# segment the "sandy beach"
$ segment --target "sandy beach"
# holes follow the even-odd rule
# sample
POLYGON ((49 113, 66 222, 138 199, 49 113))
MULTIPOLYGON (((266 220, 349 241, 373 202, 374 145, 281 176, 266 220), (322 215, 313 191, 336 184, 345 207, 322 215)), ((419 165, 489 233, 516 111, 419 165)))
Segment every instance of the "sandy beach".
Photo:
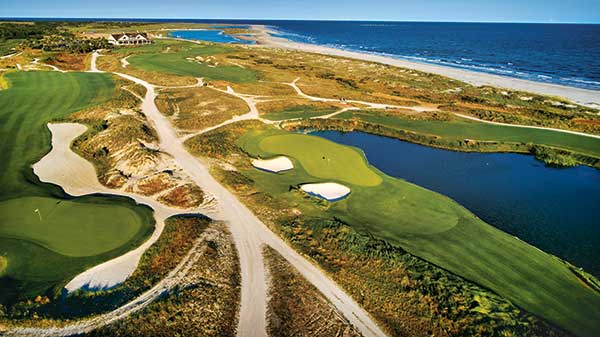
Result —
POLYGON ((592 90, 526 80, 490 74, 431 64, 414 62, 390 57, 366 53, 343 50, 325 46, 296 42, 270 35, 275 32, 263 25, 252 25, 252 29, 258 32, 253 38, 257 41, 258 45, 278 48, 299 50, 309 52, 357 59, 417 70, 440 75, 462 81, 478 86, 487 85, 514 90, 518 90, 545 95, 562 97, 579 104, 594 108, 600 109, 600 91, 592 90))

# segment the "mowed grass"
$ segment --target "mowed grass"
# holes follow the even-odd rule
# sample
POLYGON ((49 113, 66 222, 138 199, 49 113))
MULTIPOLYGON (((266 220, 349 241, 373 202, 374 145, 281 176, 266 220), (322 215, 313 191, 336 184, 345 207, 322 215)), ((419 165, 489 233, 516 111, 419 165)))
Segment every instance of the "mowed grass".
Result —
POLYGON ((312 176, 324 179, 333 179, 361 186, 374 186, 379 185, 382 181, 381 177, 368 167, 366 160, 359 152, 351 148, 330 142, 325 144, 322 138, 297 134, 282 134, 263 138, 259 144, 260 149, 268 153, 288 155, 297 159, 305 170, 312 176), (344 168, 352 168, 350 171, 344 168), (313 151, 306 151, 307 148, 313 151))
POLYGON ((297 106, 288 107, 279 111, 270 112, 262 115, 262 117, 270 120, 277 121, 289 119, 304 118, 310 118, 330 114, 339 109, 335 107, 322 107, 307 105, 299 105, 297 106))
POLYGON ((146 207, 138 206, 130 199, 118 197, 88 196, 79 198, 72 198, 64 194, 61 189, 53 185, 41 183, 30 167, 50 150, 50 133, 46 125, 50 121, 65 119, 70 113, 108 101, 115 93, 114 80, 107 74, 40 72, 15 72, 4 75, 11 87, 0 92, 0 171, 0 251, 0 256, 6 260, 7 267, 0 278, 0 303, 10 303, 20 299, 42 294, 62 285, 78 273, 103 261, 122 254, 143 242, 150 233, 153 225, 151 210, 146 207))
POLYGON ((398 129, 407 130, 425 134, 435 135, 452 140, 460 140, 469 139, 485 141, 497 141, 542 144, 600 157, 600 139, 553 131, 488 124, 459 118, 451 121, 416 120, 370 112, 356 112, 348 111, 335 117, 345 119, 358 118, 366 122, 382 125, 398 129))
POLYGON ((222 80, 237 83, 257 82, 257 75, 254 71, 236 66, 229 66, 221 65, 213 66, 205 63, 188 60, 188 58, 202 57, 229 52, 229 48, 219 45, 201 45, 193 43, 187 43, 183 44, 180 42, 175 45, 179 48, 171 50, 165 48, 172 48, 170 43, 163 44, 164 47, 158 52, 154 51, 157 47, 150 49, 148 53, 139 53, 128 58, 128 62, 133 66, 148 71, 160 72, 182 76, 202 77, 208 80, 222 80))
POLYGON ((0 203, 0 236, 10 238, 29 240, 63 255, 70 256, 91 256, 115 249, 125 244, 139 231, 142 226, 136 213, 129 208, 110 205, 83 203, 67 200, 57 200, 53 198, 35 197, 22 197, 24 198, 11 199, 0 203), (13 209, 30 210, 29 212, 14 212, 13 209), (108 214, 110 211, 111 217, 98 216, 101 214, 108 214), (97 219, 108 220, 100 225, 97 219))
MULTIPOLYGON (((311 175, 316 170, 323 169, 339 179, 326 179, 344 183, 353 190, 348 198, 330 205, 326 212, 331 216, 339 218, 359 230, 371 233, 376 237, 402 247, 411 253, 465 278, 490 289, 530 312, 540 316, 576 334, 584 336, 596 336, 600 334, 598 319, 600 312, 600 294, 586 285, 558 259, 526 243, 487 224, 451 199, 402 180, 387 176, 372 166, 358 166, 361 172, 367 169, 380 176, 381 184, 369 186, 355 185, 351 176, 355 166, 336 166, 337 173, 319 159, 320 153, 328 153, 333 156, 351 153, 337 150, 340 145, 327 140, 313 141, 314 136, 295 134, 292 142, 302 144, 287 151, 290 141, 283 136, 283 131, 255 132, 249 133, 240 139, 239 145, 248 153, 255 156, 287 155, 294 161, 295 169, 281 174, 272 174, 252 169, 245 172, 255 183, 258 188, 277 198, 290 199, 301 208, 307 201, 300 193, 289 192, 289 187, 307 182, 324 181, 322 177, 311 175), (261 145, 284 141, 285 146, 275 147, 261 145), (306 170, 307 165, 312 171, 306 170)), ((361 152, 347 147, 357 155, 361 152)))

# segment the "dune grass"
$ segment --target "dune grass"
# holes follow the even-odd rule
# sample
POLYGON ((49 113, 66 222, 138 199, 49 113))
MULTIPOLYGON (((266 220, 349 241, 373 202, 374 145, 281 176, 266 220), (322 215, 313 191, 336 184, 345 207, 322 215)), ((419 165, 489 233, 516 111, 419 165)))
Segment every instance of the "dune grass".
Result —
POLYGON ((62 284, 78 273, 98 263, 119 255, 140 244, 150 234, 153 223, 151 211, 146 207, 138 206, 130 199, 118 197, 88 196, 74 199, 68 196, 58 187, 40 182, 30 167, 50 150, 50 133, 46 126, 47 122, 66 118, 70 113, 105 102, 115 94, 114 82, 110 75, 102 74, 45 72, 16 72, 5 75, 11 87, 0 92, 0 134, 2 138, 0 157, 0 185, 0 255, 6 259, 8 266, 0 279, 0 303, 10 303, 23 298, 45 293, 62 284), (35 209, 39 209, 42 217, 41 222, 35 209))
POLYGON ((295 134, 288 139, 282 131, 257 132, 253 131, 241 138, 239 144, 245 151, 254 156, 287 155, 295 161, 295 169, 282 174, 275 175, 256 170, 249 170, 245 172, 255 183, 258 188, 277 198, 293 199, 299 206, 306 202, 300 193, 290 192, 289 187, 308 182, 323 181, 324 178, 311 173, 321 171, 328 172, 328 179, 345 183, 353 191, 347 199, 328 205, 327 212, 359 230, 368 232, 376 237, 402 247, 411 253, 465 278, 490 289, 521 307, 579 335, 588 336, 598 335, 600 331, 597 320, 600 314, 600 294, 586 285, 560 260, 485 223, 467 210, 449 198, 399 179, 389 177, 366 163, 358 166, 363 175, 369 171, 380 176, 381 184, 368 186, 356 185, 353 176, 354 166, 341 165, 332 170, 320 157, 321 153, 326 153, 330 156, 361 156, 360 151, 347 147, 347 151, 337 150, 341 145, 325 140, 315 141, 313 136, 295 134), (303 144, 297 148, 289 147, 290 143, 303 144), (271 143, 285 144, 277 147, 271 143))
POLYGON ((450 121, 430 120, 416 120, 394 115, 389 115, 373 112, 358 111, 360 112, 347 111, 335 117, 345 119, 358 118, 363 121, 399 129, 434 135, 453 140, 462 140, 466 139, 510 142, 531 143, 556 147, 591 155, 595 157, 600 157, 600 139, 547 130, 514 127, 490 124, 457 118, 450 121))
POLYGON ((322 107, 311 105, 297 105, 282 109, 278 111, 269 112, 261 116, 270 120, 277 121, 289 119, 302 118, 310 118, 329 114, 334 112, 339 109, 335 107, 322 107))
POLYGON ((217 45, 203 45, 191 43, 183 43, 178 41, 175 49, 167 51, 165 46, 171 48, 170 41, 166 44, 149 47, 146 53, 133 55, 127 59, 132 66, 148 71, 153 71, 182 76, 202 77, 208 80, 222 80, 237 83, 257 82, 257 73, 248 69, 235 66, 214 65, 204 62, 198 62, 187 59, 201 56, 203 57, 227 52, 231 50, 225 46, 217 45), (156 53, 155 50, 161 50, 156 53))

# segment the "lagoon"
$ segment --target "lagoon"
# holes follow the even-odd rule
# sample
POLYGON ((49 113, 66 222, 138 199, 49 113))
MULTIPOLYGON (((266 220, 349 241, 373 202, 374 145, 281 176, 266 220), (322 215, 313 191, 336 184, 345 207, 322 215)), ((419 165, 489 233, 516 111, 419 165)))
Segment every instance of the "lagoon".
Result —
POLYGON ((450 197, 490 224, 519 238, 545 251, 556 255, 584 269, 596 277, 600 276, 600 219, 598 212, 600 204, 600 170, 588 167, 560 168, 547 167, 531 155, 499 153, 466 153, 437 149, 380 136, 359 132, 344 133, 333 131, 323 131, 311 133, 339 143, 354 146, 363 150, 370 163, 388 175, 403 179, 450 197))
POLYGON ((246 40, 238 39, 231 35, 226 34, 221 30, 180 30, 178 31, 173 31, 168 33, 168 36, 178 38, 190 40, 195 40, 212 42, 223 43, 232 43, 251 44, 255 42, 246 40))

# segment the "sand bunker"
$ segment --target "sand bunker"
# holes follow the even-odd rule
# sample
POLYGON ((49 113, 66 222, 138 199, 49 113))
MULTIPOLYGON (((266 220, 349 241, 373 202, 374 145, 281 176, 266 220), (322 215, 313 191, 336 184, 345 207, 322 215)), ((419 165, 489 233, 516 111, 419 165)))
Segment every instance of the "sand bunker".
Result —
POLYGON ((69 292, 82 288, 95 289, 102 289, 111 287, 123 282, 134 272, 142 255, 159 237, 164 227, 164 220, 170 216, 182 212, 165 206, 150 198, 117 190, 111 190, 101 185, 97 178, 95 169, 92 164, 72 151, 69 146, 73 140, 87 130, 86 126, 73 123, 62 123, 58 124, 47 124, 52 134, 52 150, 38 162, 33 165, 34 172, 42 182, 47 182, 59 185, 69 194, 73 196, 79 196, 96 193, 112 194, 130 197, 140 204, 144 204, 153 208, 156 225, 154 232, 143 244, 125 254, 97 265, 78 275, 64 287, 69 292))
POLYGON ((276 173, 293 169, 294 168, 293 164, 290 159, 284 156, 280 156, 278 157, 266 160, 256 159, 252 160, 252 165, 256 168, 266 171, 276 173))
POLYGON ((351 191, 348 187, 337 183, 330 182, 326 183, 305 184, 300 187, 305 192, 311 195, 330 201, 335 201, 340 200, 346 197, 351 191))

